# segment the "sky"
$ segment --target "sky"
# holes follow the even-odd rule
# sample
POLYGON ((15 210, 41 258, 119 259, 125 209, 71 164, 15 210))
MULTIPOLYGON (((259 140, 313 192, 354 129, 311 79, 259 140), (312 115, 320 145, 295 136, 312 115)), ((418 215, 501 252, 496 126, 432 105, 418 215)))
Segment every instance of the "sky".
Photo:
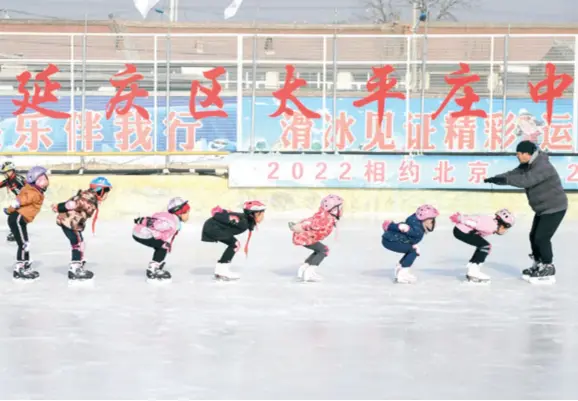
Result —
MULTIPOLYGON (((228 21, 240 23, 257 21, 275 23, 331 23, 337 21, 356 23, 365 22, 368 16, 365 5, 367 0, 289 0, 245 0, 237 16, 228 21)), ((491 23, 578 24, 578 0, 469 0, 477 3, 472 9, 456 10, 459 21, 473 23, 491 23)), ((86 11, 90 19, 107 19, 108 13, 114 13, 117 18, 122 19, 138 20, 142 19, 134 7, 133 0, 1 0, 0 9, 6 9, 9 16, 14 19, 46 17, 83 20, 86 11)), ((179 21, 198 22, 223 22, 223 11, 231 0, 179 0, 179 21)), ((402 19, 410 20, 410 8, 402 9, 402 19)), ((153 12, 149 15, 148 20, 159 20, 162 16, 153 12)), ((169 0, 160 0, 159 6, 163 6, 169 0)), ((402 3, 406 0, 393 0, 402 3)))

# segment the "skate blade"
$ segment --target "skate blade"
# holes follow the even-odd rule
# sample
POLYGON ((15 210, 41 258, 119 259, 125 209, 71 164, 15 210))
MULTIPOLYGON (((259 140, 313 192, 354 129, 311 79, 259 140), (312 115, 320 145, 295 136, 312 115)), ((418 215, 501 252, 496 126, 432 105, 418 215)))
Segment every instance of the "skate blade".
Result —
POLYGON ((14 278, 14 276, 12 279, 14 283, 16 283, 20 285, 27 285, 27 284, 35 282, 39 280, 39 277, 31 279, 18 278, 14 278))
POLYGON ((170 279, 161 279, 147 278, 147 283, 154 285, 166 285, 171 283, 172 282, 172 278, 170 279))
POLYGON ((71 287, 87 287, 94 286, 94 279, 68 279, 68 286, 71 287))
POLYGON ((551 285, 556 283, 556 279, 554 276, 544 277, 536 277, 522 276, 522 279, 527 282, 534 285, 551 285))
POLYGON ((480 285, 487 285, 491 283, 491 281, 492 280, 488 279, 485 280, 474 277, 469 277, 471 276, 466 275, 466 282, 468 283, 480 285))
POLYGON ((416 284, 417 282, 417 280, 399 280, 398 278, 394 278, 393 281, 396 284, 403 284, 407 285, 416 284))
POLYGON ((215 281, 226 282, 233 281, 237 281, 241 278, 239 277, 233 277, 235 278, 224 276, 218 275, 214 275, 214 279, 215 281))

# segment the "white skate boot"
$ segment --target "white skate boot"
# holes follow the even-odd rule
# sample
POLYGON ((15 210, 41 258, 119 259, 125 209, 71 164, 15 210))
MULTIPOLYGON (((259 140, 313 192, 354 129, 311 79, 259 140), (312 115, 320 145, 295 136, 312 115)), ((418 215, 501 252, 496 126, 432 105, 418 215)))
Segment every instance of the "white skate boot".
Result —
POLYGON ((306 270, 311 266, 305 262, 304 264, 300 266, 297 273, 297 277, 299 280, 303 280, 304 274, 306 270))
POLYGON ((396 268, 395 273, 395 282, 401 284, 413 284, 417 282, 417 279, 415 275, 413 275, 410 268, 402 268, 399 264, 396 268))
POLYGON ((231 263, 217 263, 214 274, 215 278, 215 279, 225 281, 231 281, 240 279, 240 275, 229 270, 230 264, 231 263))
POLYGON ((468 263, 467 267, 468 269, 466 274, 466 278, 469 282, 478 283, 490 283, 490 276, 481 272, 481 268, 483 264, 468 263))
POLYGON ((318 282, 322 280, 322 278, 316 271, 316 270, 318 266, 312 266, 308 265, 308 266, 304 271, 302 280, 305 282, 318 282))

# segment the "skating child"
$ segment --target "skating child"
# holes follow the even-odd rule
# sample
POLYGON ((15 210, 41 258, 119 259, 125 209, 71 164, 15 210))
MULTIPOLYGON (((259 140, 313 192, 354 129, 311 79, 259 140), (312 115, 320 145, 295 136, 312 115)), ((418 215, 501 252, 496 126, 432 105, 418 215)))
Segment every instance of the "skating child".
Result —
POLYGON ((467 266, 468 270, 466 276, 467 280, 472 282, 481 283, 489 282, 491 277, 481 272, 481 268, 491 249, 491 244, 484 238, 493 234, 504 235, 514 224, 515 220, 513 214, 506 209, 501 209, 493 215, 478 216, 462 215, 459 213, 454 213, 449 219, 456 225, 453 231, 454 237, 465 243, 477 247, 467 266))
POLYGON ((337 223, 343 213, 343 199, 336 195, 328 195, 322 199, 319 210, 313 216, 298 223, 289 223, 290 229, 294 232, 293 237, 293 242, 295 245, 302 246, 313 251, 313 252, 298 269, 298 279, 307 282, 321 280, 321 276, 317 273, 316 269, 329 253, 329 248, 321 242, 331 234, 337 223))
POLYGON ((154 214, 150 217, 139 217, 134 220, 135 225, 133 232, 133 239, 141 244, 154 249, 152 261, 149 264, 146 273, 147 279, 151 281, 167 281, 171 279, 171 275, 168 271, 164 270, 167 253, 171 252, 173 243, 182 226, 183 221, 185 223, 189 220, 190 210, 190 206, 187 201, 179 197, 170 200, 166 212, 159 212, 154 214))
POLYGON ((248 253, 248 246, 254 229, 263 221, 265 213, 266 207, 261 201, 248 201, 244 203, 242 214, 222 209, 219 205, 211 210, 212 217, 205 221, 202 231, 202 241, 207 242, 220 242, 228 246, 216 264, 214 275, 216 279, 225 281, 236 280, 240 278, 239 274, 230 271, 230 265, 234 256, 241 248, 240 242, 236 237, 249 229, 248 238, 245 247, 245 253, 248 253))
POLYGON ((84 240, 82 232, 84 231, 87 220, 94 216, 92 227, 94 232, 96 222, 98 217, 99 205, 107 198, 108 194, 112 189, 111 183, 104 177, 97 177, 90 182, 90 186, 88 190, 79 190, 75 196, 66 201, 52 205, 52 210, 56 213, 58 213, 56 221, 69 241, 72 249, 71 261, 69 266, 68 277, 71 280, 89 280, 93 278, 94 272, 83 269, 86 262, 84 258, 84 240))
POLYGON ((405 284, 411 284, 416 282, 417 278, 412 274, 410 270, 415 260, 420 254, 418 245, 422 240, 425 234, 435 231, 436 218, 439 214, 438 210, 434 207, 426 204, 419 207, 416 212, 408 217, 404 223, 395 223, 389 220, 384 221, 382 227, 384 231, 382 238, 382 245, 387 249, 395 252, 404 254, 396 267, 395 274, 395 282, 405 284))
POLYGON ((33 280, 39 277, 39 273, 31 268, 29 249, 29 238, 27 230, 28 224, 32 223, 35 218, 40 211, 44 200, 44 193, 49 185, 49 180, 47 176, 47 170, 41 166, 36 166, 29 170, 26 176, 26 183, 14 201, 4 211, 8 216, 8 224, 18 246, 17 257, 17 262, 14 267, 13 278, 19 280, 33 280))
MULTIPOLYGON (((5 178, 4 180, 0 182, 0 189, 5 188, 9 191, 11 191, 14 195, 18 195, 26 183, 25 177, 16 173, 16 169, 13 163, 9 161, 3 163, 0 170, 4 174, 5 178)), ((11 242, 15 241, 14 235, 11 233, 9 233, 6 239, 11 242)))

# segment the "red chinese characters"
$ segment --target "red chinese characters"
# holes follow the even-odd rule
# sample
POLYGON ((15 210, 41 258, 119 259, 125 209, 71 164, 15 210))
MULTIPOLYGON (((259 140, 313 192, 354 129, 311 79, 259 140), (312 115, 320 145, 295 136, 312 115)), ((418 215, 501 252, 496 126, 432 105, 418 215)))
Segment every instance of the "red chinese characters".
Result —
POLYGON ((122 152, 133 151, 139 149, 144 152, 149 152, 153 151, 153 139, 151 134, 153 130, 151 122, 135 110, 132 110, 128 113, 122 114, 115 116, 114 125, 120 128, 114 135, 116 140, 115 147, 122 152))
POLYGON ((420 174, 421 166, 411 158, 404 158, 402 161, 398 170, 398 182, 410 182, 416 184, 420 182, 420 174))
POLYGON ((542 149, 550 151, 564 151, 569 152, 573 151, 573 141, 572 132, 573 126, 571 116, 568 112, 564 114, 554 114, 550 117, 551 121, 549 125, 542 127, 544 131, 544 138, 542 144, 540 145, 542 149))
POLYGON ((49 64, 46 69, 40 72, 36 75, 35 80, 44 82, 42 88, 36 81, 34 84, 34 92, 32 97, 26 87, 32 76, 29 71, 24 71, 16 77, 18 83, 18 92, 23 95, 23 100, 12 100, 13 104, 19 107, 13 114, 17 116, 22 114, 28 109, 36 111, 40 116, 58 119, 65 119, 70 117, 70 114, 46 108, 41 105, 45 103, 55 103, 59 101, 53 92, 61 88, 60 83, 51 81, 50 76, 60 71, 55 65, 49 64))
POLYGON ((456 118, 446 114, 445 119, 445 130, 446 132, 444 140, 447 150, 456 151, 471 151, 475 150, 476 141, 477 119, 470 116, 456 118))
POLYGON ((44 114, 39 113, 23 114, 19 115, 16 122, 15 132, 19 135, 14 145, 15 149, 20 150, 25 147, 28 152, 38 152, 41 148, 42 144, 46 150, 50 149, 54 142, 49 135, 52 131, 51 127, 42 125, 40 121, 45 118, 44 114))
POLYGON ((403 92, 390 92, 397 85, 397 78, 389 78, 389 75, 394 72, 394 68, 390 64, 382 67, 372 67, 373 74, 369 79, 366 84, 367 91, 372 93, 363 98, 353 102, 354 107, 363 107, 370 103, 377 102, 378 127, 381 127, 383 121, 385 110, 386 99, 390 98, 403 99, 407 98, 403 92))
POLYGON ((469 173, 468 182, 475 184, 479 184, 483 183, 483 181, 487 176, 488 169, 489 167, 489 163, 480 161, 476 161, 474 162, 468 162, 469 173))
POLYGON ((364 176, 367 182, 372 183, 384 183, 386 180, 386 162, 382 161, 378 161, 368 160, 365 165, 365 169, 364 176))
POLYGON ((170 152, 174 152, 178 150, 177 141, 177 137, 180 130, 184 131, 185 135, 185 142, 180 145, 181 150, 190 151, 194 150, 196 139, 196 130, 202 127, 203 125, 201 121, 186 122, 184 118, 191 117, 184 112, 169 112, 169 123, 165 118, 164 123, 168 127, 166 131, 167 139, 167 150, 170 152))
POLYGON ((531 99, 536 103, 543 101, 546 101, 546 121, 550 126, 552 119, 554 101, 558 98, 562 97, 564 92, 573 82, 573 78, 567 74, 556 74, 556 68, 554 64, 548 63, 545 68, 546 74, 546 78, 536 84, 529 83, 529 90, 531 99))
POLYGON ((424 114, 423 119, 423 128, 421 125, 420 113, 410 113, 409 120, 404 125, 407 133, 406 138, 407 141, 406 146, 406 150, 418 150, 422 151, 435 150, 436 146, 431 143, 431 136, 438 131, 432 124, 432 114, 424 114))
POLYGON ((433 180, 441 184, 454 184, 457 179, 449 174, 456 168, 452 166, 448 160, 439 160, 435 169, 434 167, 435 174, 433 180))
POLYGON ((364 152, 373 150, 380 151, 394 151, 396 148, 396 144, 393 137, 394 129, 394 113, 390 111, 385 112, 381 127, 378 122, 379 118, 378 113, 367 110, 365 113, 365 138, 367 141, 363 147, 364 152))
POLYGON ((461 88, 463 91, 463 97, 457 98, 455 99, 455 103, 462 108, 460 110, 449 113, 451 117, 456 118, 469 116, 474 117, 487 118, 487 113, 480 109, 472 109, 473 104, 478 102, 480 98, 474 91, 470 85, 480 80, 479 76, 475 74, 470 75, 470 69, 468 64, 464 63, 460 63, 460 69, 445 77, 445 82, 452 87, 450 91, 436 112, 433 113, 432 117, 435 120, 445 108, 449 102, 461 88))
POLYGON ((118 88, 115 96, 110 99, 106 106, 106 119, 110 119, 113 113, 116 112, 118 116, 126 115, 133 107, 141 117, 147 120, 149 119, 149 113, 145 108, 134 103, 136 98, 148 98, 148 91, 138 86, 138 81, 143 80, 143 75, 137 72, 137 70, 135 66, 131 64, 126 64, 126 69, 116 74, 109 80, 113 87, 118 88), (127 76, 126 78, 114 80, 115 77, 124 77, 127 76), (128 88, 128 93, 122 93, 128 88), (124 106, 120 105, 124 102, 124 106))
POLYGON ((66 123, 64 129, 67 134, 68 140, 68 151, 76 151, 78 140, 83 144, 82 150, 86 152, 91 152, 95 150, 95 143, 102 141, 104 137, 101 131, 103 128, 101 121, 103 117, 102 113, 97 111, 87 110, 85 113, 84 132, 82 132, 82 112, 75 112, 71 118, 66 123))
POLYGON ((355 142, 355 138, 352 132, 351 127, 356 123, 356 119, 348 114, 344 111, 340 111, 336 116, 335 127, 335 134, 332 122, 332 115, 329 113, 325 113, 324 116, 325 120, 328 124, 326 127, 324 134, 323 147, 325 149, 331 149, 335 141, 335 149, 342 151, 346 149, 355 142))
POLYGON ((202 86, 198 80, 192 81, 191 86, 189 104, 189 109, 192 117, 197 120, 210 117, 216 117, 225 118, 229 115, 222 109, 224 104, 219 95, 222 89, 222 88, 217 79, 226 72, 225 67, 216 67, 216 68, 203 72, 203 76, 207 79, 211 81, 211 89, 202 86), (213 105, 217 107, 217 110, 211 110, 197 111, 196 106, 196 99, 199 91, 206 95, 206 98, 199 104, 205 109, 213 105))
POLYGON ((516 116, 511 111, 507 115, 505 121, 504 120, 502 111, 497 113, 492 113, 491 118, 485 119, 484 132, 487 137, 486 141, 484 143, 484 148, 492 151, 507 150, 516 140, 516 116))
POLYGON ((313 121, 299 112, 296 112, 291 115, 286 113, 280 123, 282 130, 281 138, 280 138, 283 150, 307 150, 311 149, 311 137, 313 125, 313 121))
POLYGON ((277 117, 283 114, 293 116, 294 111, 286 105, 289 100, 294 104, 302 115, 309 119, 317 119, 321 117, 321 115, 307 108, 294 94, 296 90, 307 85, 306 80, 301 78, 294 78, 295 67, 291 65, 286 65, 286 78, 283 87, 272 93, 273 96, 281 102, 276 112, 270 115, 270 117, 277 117))

